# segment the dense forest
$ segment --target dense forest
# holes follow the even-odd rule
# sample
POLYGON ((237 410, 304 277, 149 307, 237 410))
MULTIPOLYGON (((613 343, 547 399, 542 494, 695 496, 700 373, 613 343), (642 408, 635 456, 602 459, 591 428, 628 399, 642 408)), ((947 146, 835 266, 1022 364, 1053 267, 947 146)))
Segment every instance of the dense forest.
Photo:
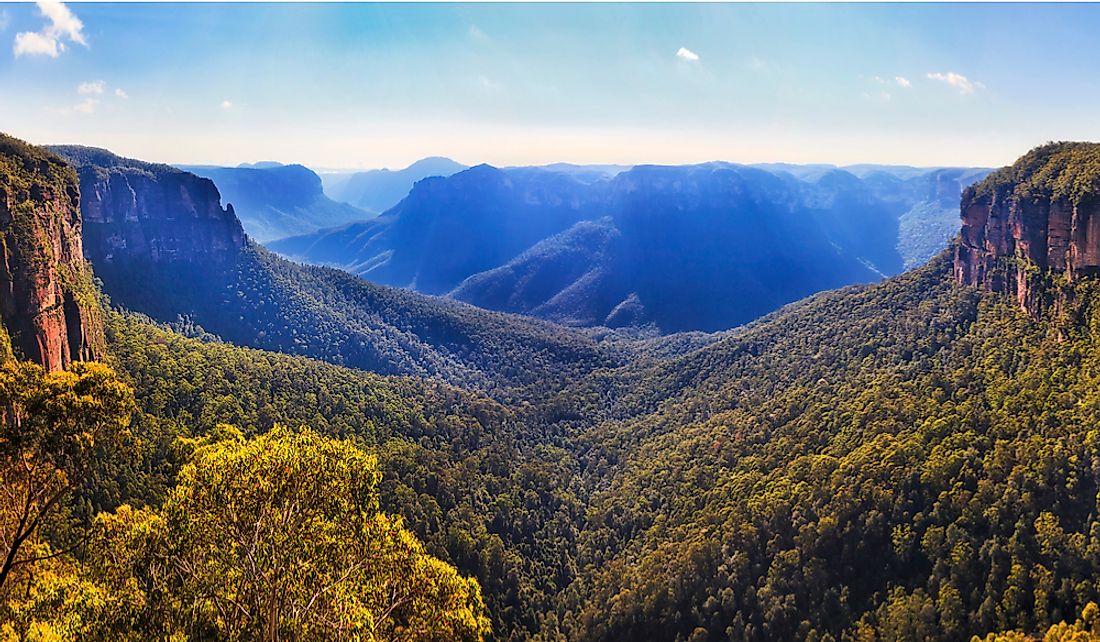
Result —
MULTIPOLYGON (((368 284, 338 271, 297 266, 246 242, 220 272, 199 272, 188 262, 151 262, 144 281, 108 266, 100 302, 105 339, 93 361, 50 371, 26 361, 18 341, 6 336, 0 379, 0 640, 322 640, 967 640, 1100 639, 1100 430, 1100 280, 1051 273, 1042 286, 1053 304, 1035 315, 1010 294, 958 283, 949 251, 896 278, 815 295, 727 333, 642 338, 626 333, 586 333, 368 284), (171 273, 191 277, 167 289, 171 273)), ((1085 204, 1095 187, 1092 148, 1074 148, 1065 165, 1031 162, 997 173, 974 190, 1065 189, 1085 204)), ((34 162, 7 166, 32 183, 34 162)), ((14 210, 14 227, 31 211, 14 210)))

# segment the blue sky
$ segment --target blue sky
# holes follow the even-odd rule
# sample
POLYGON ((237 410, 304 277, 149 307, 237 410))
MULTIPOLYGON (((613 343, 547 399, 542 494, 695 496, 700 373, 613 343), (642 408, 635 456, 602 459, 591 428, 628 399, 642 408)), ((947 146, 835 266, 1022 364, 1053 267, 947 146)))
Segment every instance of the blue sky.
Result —
POLYGON ((1002 166, 1045 140, 1100 139, 1100 5, 754 5, 593 5, 71 4, 66 5, 0 4, 0 128, 35 143, 86 143, 154 161, 227 164, 268 159, 327 167, 399 167, 426 155, 446 155, 467 163, 521 164, 553 162, 680 163, 711 160, 1002 166))

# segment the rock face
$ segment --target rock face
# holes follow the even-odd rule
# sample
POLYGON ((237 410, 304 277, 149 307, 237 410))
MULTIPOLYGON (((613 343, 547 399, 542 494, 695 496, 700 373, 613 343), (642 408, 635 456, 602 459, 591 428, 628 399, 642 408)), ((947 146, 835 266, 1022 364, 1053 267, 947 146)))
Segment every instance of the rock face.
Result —
POLYGON ((232 205, 248 236, 260 243, 372 218, 375 214, 346 203, 338 203, 324 195, 320 176, 302 165, 275 165, 262 164, 257 167, 179 166, 180 169, 214 181, 223 199, 232 205))
POLYGON ((1100 273, 1100 143, 1055 143, 1036 148, 1012 165, 996 172, 963 193, 961 205, 962 231, 955 250, 954 271, 957 282, 1013 294, 1019 305, 1034 317, 1057 296, 1056 288, 1042 287, 1051 282, 1069 283, 1080 277, 1100 273))
POLYGON ((231 206, 222 208, 219 193, 213 182, 169 166, 122 158, 104 150, 73 146, 51 148, 76 167, 79 174, 85 253, 94 265, 97 275, 106 280, 123 271, 132 271, 148 264, 203 263, 224 264, 234 261, 245 242, 244 232, 231 206))
POLYGON ((79 193, 76 174, 60 159, 44 150, 0 133, 0 313, 7 336, 0 343, 3 356, 32 360, 51 370, 63 369, 74 361, 96 359, 104 354, 103 325, 89 267, 83 258, 79 193))

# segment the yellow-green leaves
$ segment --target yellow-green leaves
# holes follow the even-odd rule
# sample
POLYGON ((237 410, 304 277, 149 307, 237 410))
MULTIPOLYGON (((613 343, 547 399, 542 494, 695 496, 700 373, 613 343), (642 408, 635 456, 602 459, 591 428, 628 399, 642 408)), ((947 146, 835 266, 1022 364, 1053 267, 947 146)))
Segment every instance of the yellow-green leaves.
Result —
POLYGON ((219 431, 225 438, 197 446, 160 512, 135 511, 126 507, 99 520, 105 535, 98 569, 114 585, 138 588, 128 603, 134 611, 130 624, 158 637, 180 632, 198 638, 212 636, 222 640, 481 640, 489 631, 478 583, 460 577, 454 567, 430 556, 398 519, 379 512, 376 487, 381 479, 376 459, 347 441, 328 439, 314 432, 278 427, 256 439, 244 440, 230 430, 219 431))
POLYGON ((132 390, 120 381, 110 369, 100 364, 76 363, 71 371, 48 373, 35 364, 9 362, 0 366, 0 608, 12 584, 37 561, 53 555, 48 545, 40 541, 42 527, 59 512, 72 489, 87 477, 101 456, 117 450, 123 442, 134 405, 132 390))

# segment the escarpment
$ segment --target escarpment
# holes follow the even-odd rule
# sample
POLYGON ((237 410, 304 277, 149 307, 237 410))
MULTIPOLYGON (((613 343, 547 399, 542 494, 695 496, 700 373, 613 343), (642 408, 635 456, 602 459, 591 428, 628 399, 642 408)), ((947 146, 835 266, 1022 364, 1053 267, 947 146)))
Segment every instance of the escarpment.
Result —
POLYGON ((35 361, 50 370, 63 369, 73 361, 97 359, 104 353, 103 326, 90 270, 83 257, 79 193, 76 174, 57 156, 0 133, 0 314, 7 337, 0 344, 0 352, 6 358, 16 357, 35 361))
POLYGON ((980 183, 964 191, 961 203, 962 229, 955 248, 954 273, 958 282, 1012 295, 1020 306, 1034 316, 1061 297, 1055 284, 1067 284, 1086 276, 1094 276, 1100 272, 1100 143, 1055 143, 1036 148, 1012 165, 994 173, 980 183))
POLYGON ((212 181, 172 167, 123 158, 101 149, 73 146, 59 146, 52 149, 69 161, 79 173, 86 254, 95 267, 97 274, 106 269, 144 264, 185 263, 226 263, 232 261, 244 244, 244 232, 231 206, 222 207, 220 194, 212 181))
POLYGON ((116 304, 159 317, 174 318, 173 309, 164 303, 167 290, 177 294, 206 287, 211 278, 232 272, 247 241, 241 225, 231 206, 222 207, 220 194, 212 181, 172 167, 123 158, 101 149, 66 146, 53 148, 76 168, 79 177, 83 220, 84 251, 108 296, 116 304))

